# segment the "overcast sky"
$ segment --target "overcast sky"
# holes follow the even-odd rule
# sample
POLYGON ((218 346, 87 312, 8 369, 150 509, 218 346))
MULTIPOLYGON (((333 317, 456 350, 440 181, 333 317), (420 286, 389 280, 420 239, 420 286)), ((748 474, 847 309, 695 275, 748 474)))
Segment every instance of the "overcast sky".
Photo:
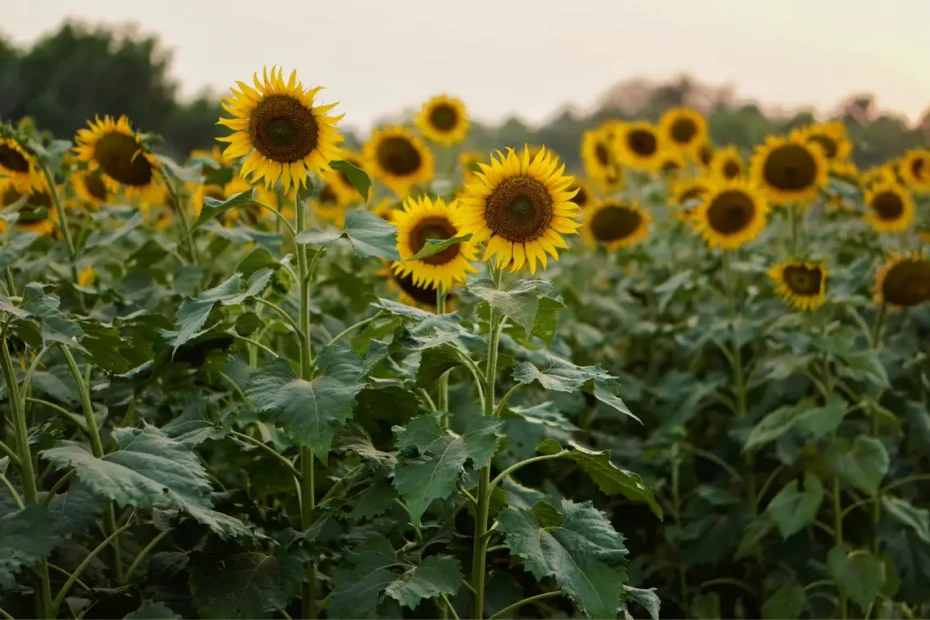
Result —
POLYGON ((826 112, 847 95, 865 90, 876 93, 881 108, 902 112, 914 121, 930 104, 930 0, 607 0, 153 0, 32 0, 6 3, 0 31, 23 45, 55 29, 64 18, 75 17, 91 22, 138 23, 143 32, 157 34, 173 55, 173 72, 187 97, 208 86, 222 92, 238 79, 246 80, 264 65, 280 64, 297 70, 305 85, 323 85, 325 101, 339 101, 347 124, 366 129, 377 117, 413 106, 435 93, 444 91, 462 97, 474 117, 496 122, 514 113, 531 122, 540 122, 565 103, 589 108, 612 83, 637 75, 662 80, 686 72, 713 84, 733 83, 739 95, 770 105, 793 107, 809 105, 826 112))

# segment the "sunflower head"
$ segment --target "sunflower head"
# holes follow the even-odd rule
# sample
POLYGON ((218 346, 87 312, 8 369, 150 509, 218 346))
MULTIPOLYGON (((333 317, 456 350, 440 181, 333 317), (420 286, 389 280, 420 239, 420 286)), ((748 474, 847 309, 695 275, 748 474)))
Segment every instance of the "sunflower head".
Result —
POLYGON ((669 110, 663 114, 659 124, 663 136, 669 143, 686 152, 694 152, 697 147, 706 141, 708 132, 707 123, 703 116, 698 112, 690 108, 678 107, 669 110))
POLYGON ((665 143, 664 136, 650 123, 642 121, 624 124, 621 131, 614 136, 614 147, 619 161, 637 170, 646 171, 655 171, 661 163, 661 155, 665 149, 665 143))
POLYGON ((375 205, 371 207, 370 211, 374 214, 388 222, 393 223, 395 215, 399 209, 395 208, 397 204, 396 200, 389 198, 383 198, 375 205))
POLYGON ((828 163, 823 154, 822 148, 816 143, 806 141, 797 135, 787 139, 770 136, 757 150, 750 163, 751 177, 756 185, 763 190, 771 204, 805 203, 816 197, 820 191, 828 182, 828 163))
POLYGON ((428 284, 419 285, 414 282, 412 274, 404 275, 402 271, 395 269, 399 263, 393 262, 383 269, 377 271, 376 275, 386 278, 388 289, 397 293, 398 300, 403 304, 432 312, 436 312, 438 299, 436 287, 428 284))
POLYGON ((469 263, 476 259, 477 250, 473 242, 468 241, 452 245, 440 252, 418 260, 413 260, 414 256, 426 247, 428 241, 450 239, 463 234, 462 215, 456 205, 448 205, 440 198, 434 200, 426 196, 416 199, 407 197, 403 209, 395 213, 393 222, 398 231, 397 249, 402 261, 395 262, 392 268, 395 272, 412 277, 414 284, 434 288, 439 285, 447 292, 456 283, 465 283, 467 273, 475 273, 476 269, 469 263))
POLYGON ((0 179, 5 178, 10 180, 17 190, 26 192, 35 187, 41 187, 45 182, 44 177, 38 167, 38 162, 34 155, 24 148, 18 139, 12 135, 4 135, 8 132, 3 132, 0 136, 0 179))
POLYGON ((86 170, 73 173, 68 179, 74 191, 83 202, 94 207, 106 204, 112 200, 113 196, 103 179, 103 175, 99 171, 93 172, 86 170))
POLYGON ((223 108, 233 117, 220 119, 217 123, 232 129, 235 133, 217 140, 228 143, 223 155, 232 158, 244 158, 240 174, 252 181, 262 181, 266 187, 271 187, 279 178, 285 190, 304 186, 310 171, 322 172, 329 169, 329 161, 341 159, 339 145, 343 139, 335 125, 343 116, 333 117, 326 114, 338 104, 317 106, 315 99, 322 87, 307 89, 297 79, 296 71, 291 73, 286 83, 283 78, 283 70, 273 66, 269 75, 266 67, 261 82, 257 73, 253 75, 254 89, 243 82, 237 82, 238 90, 231 87, 231 95, 223 100, 223 108))
POLYGON ((582 230, 582 236, 586 244, 591 247, 603 246, 610 250, 632 246, 644 240, 648 235, 648 227, 653 218, 635 202, 627 203, 616 201, 606 201, 593 206, 586 214, 582 230))
POLYGON ((788 260, 777 264, 770 268, 768 274, 778 294, 795 309, 805 311, 814 311, 824 302, 827 273, 825 266, 819 263, 799 260, 788 260))
POLYGON ((422 141, 406 128, 397 126, 375 130, 363 149, 366 169, 397 195, 402 198, 407 196, 414 185, 424 185, 432 181, 435 173, 433 153, 422 141))
POLYGON ((907 254, 894 254, 881 266, 876 277, 875 292, 875 302, 881 304, 885 303, 898 307, 910 307, 922 304, 930 300, 930 261, 923 252, 915 252, 907 254))
POLYGON ((907 187, 916 192, 921 193, 925 193, 930 192, 930 150, 912 150, 906 153, 899 168, 902 179, 907 187))
POLYGON ((27 193, 21 193, 11 179, 0 180, 0 207, 6 207, 19 203, 18 216, 15 226, 17 229, 24 230, 41 235, 49 235, 54 233, 58 222, 58 218, 51 194, 46 183, 41 189, 32 187, 27 193))
POLYGON ((115 120, 108 115, 101 120, 98 116, 94 121, 88 121, 89 128, 79 130, 76 137, 76 148, 77 160, 87 162, 87 169, 92 172, 98 170, 102 173, 102 179, 110 192, 115 194, 122 189, 127 196, 149 199, 158 193, 160 184, 158 177, 157 160, 144 143, 141 133, 133 131, 128 117, 122 116, 115 120))
POLYGON ((473 151, 464 151, 459 154, 458 160, 461 171, 463 183, 467 183, 473 180, 476 172, 480 171, 478 164, 484 161, 484 154, 473 151))
POLYGON ((909 229, 915 218, 915 209, 913 200, 907 190, 897 182, 883 181, 872 186, 866 193, 865 199, 866 209, 865 221, 877 232, 903 232, 909 229))
POLYGON ((660 156, 660 160, 657 167, 659 171, 663 176, 672 177, 679 175, 686 168, 688 164, 684 156, 680 151, 674 150, 666 150, 660 156))
POLYGON ((743 175, 744 169, 744 165, 742 157, 735 146, 730 145, 724 148, 715 150, 710 165, 710 171, 712 176, 718 177, 727 180, 737 179, 743 175))
MULTIPOLYGON (((585 131, 582 136, 581 155, 586 176, 605 191, 614 191, 622 187, 623 175, 619 168, 613 146, 612 133, 603 127, 598 129, 585 131)), ((531 159, 535 155, 531 153, 531 159)))
POLYGON ((595 197, 591 189, 587 184, 577 178, 569 188, 569 191, 577 191, 571 201, 581 209, 584 209, 594 203, 595 197))
POLYGON ((791 135, 805 141, 819 145, 825 158, 829 162, 846 160, 849 156, 852 149, 844 124, 840 121, 832 121, 827 123, 816 124, 794 130, 791 135))
POLYGON ((857 165, 852 160, 845 160, 843 161, 835 161, 831 163, 830 170, 830 174, 856 185, 859 185, 861 181, 861 176, 857 165))
POLYGON ((469 123, 463 103, 458 99, 444 95, 439 95, 432 98, 424 104, 416 119, 416 124, 427 138, 431 141, 446 146, 450 146, 462 142, 468 133, 469 123))
POLYGON ((702 204, 698 207, 694 217, 695 226, 710 247, 728 250, 734 250, 757 237, 765 227, 769 207, 762 193, 747 181, 738 181, 719 182, 707 193, 702 204))
POLYGON ((683 221, 690 221, 697 212, 697 208, 714 187, 713 183, 708 178, 698 177, 700 178, 682 179, 676 181, 672 187, 673 191, 669 201, 670 205, 678 208, 675 212, 677 218, 683 221))
POLYGON ((692 159, 697 166, 703 170, 709 171, 711 163, 714 157, 715 149, 709 142, 705 141, 697 146, 692 154, 692 159))
POLYGON ((496 157, 491 155, 489 166, 482 164, 476 180, 466 185, 460 201, 463 217, 463 233, 472 233, 474 243, 487 242, 484 261, 495 255, 498 268, 511 264, 511 271, 518 271, 526 262, 529 266, 531 273, 535 273, 537 259, 546 268, 548 253, 553 259, 558 260, 557 248, 568 248, 561 234, 575 234, 580 226, 576 219, 580 214, 580 208, 571 201, 577 193, 570 188, 575 178, 564 174, 564 167, 543 148, 534 158, 530 158, 529 149, 525 148, 519 156, 512 148, 505 154, 498 152, 496 157))
POLYGON ((864 189, 869 189, 873 185, 884 182, 889 182, 894 183, 898 181, 895 173, 887 164, 870 168, 862 172, 860 176, 860 187, 864 189))
POLYGON ((323 184, 316 198, 310 202, 310 208, 311 212, 318 221, 325 223, 331 224, 337 228, 343 228, 345 221, 346 208, 340 200, 339 196, 332 183, 327 182, 323 184))
POLYGON ((85 268, 80 271, 78 279, 78 284, 83 287, 87 287, 92 285, 96 278, 96 273, 91 265, 87 265, 85 268))

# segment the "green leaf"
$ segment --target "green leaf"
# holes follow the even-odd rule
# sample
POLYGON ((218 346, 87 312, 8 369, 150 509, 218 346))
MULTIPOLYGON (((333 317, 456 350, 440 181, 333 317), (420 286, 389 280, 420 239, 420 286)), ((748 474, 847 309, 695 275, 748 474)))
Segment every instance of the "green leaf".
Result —
POLYGON ((782 537, 786 539, 803 529, 815 520, 824 496, 823 486, 819 478, 809 473, 804 479, 803 490, 799 490, 798 480, 793 480, 783 487, 767 506, 766 511, 778 529, 782 537))
POLYGON ((77 478, 94 492, 116 502, 121 506, 129 505, 146 509, 181 510, 207 526, 221 537, 251 536, 252 532, 236 519, 212 510, 211 489, 205 470, 191 448, 167 436, 156 428, 148 426, 141 429, 119 428, 112 430, 119 449, 99 459, 89 452, 84 445, 73 441, 60 441, 52 448, 40 453, 58 469, 73 467, 77 470, 77 478))
POLYGON ((163 155, 156 155, 156 159, 171 176, 187 183, 192 183, 199 184, 201 181, 202 164, 198 162, 191 166, 183 167, 178 164, 170 157, 163 155))
POLYGON ((267 248, 259 246, 255 248, 240 262, 236 268, 236 272, 241 273, 244 277, 248 278, 254 273, 259 270, 267 268, 277 268, 279 263, 267 248))
POLYGON ((720 620, 721 616, 719 595, 715 592, 705 592, 693 598, 691 604, 691 616, 697 620, 720 620))
POLYGON ((755 552, 761 542, 775 527, 775 525, 768 514, 764 513, 757 518, 749 522, 746 526, 743 537, 738 546, 734 559, 738 561, 747 558, 755 552))
POLYGON ((255 188, 248 188, 250 189, 234 195, 225 200, 221 201, 210 197, 204 197, 203 202, 203 207, 198 217, 188 230, 188 235, 192 234, 195 230, 216 217, 230 210, 249 206, 255 202, 254 197, 255 188))
POLYGON ((655 291, 658 304, 658 311, 663 314, 671 301, 677 291, 683 288, 688 288, 692 285, 693 279, 693 275, 692 270, 686 270, 678 272, 660 285, 655 287, 655 291))
POLYGON ((416 376, 416 383, 417 387, 431 388, 438 384, 440 378, 455 367, 462 365, 461 357, 457 348, 449 343, 430 349, 423 352, 416 376))
POLYGON ((551 401, 547 401, 530 407, 515 406, 511 406, 505 409, 502 415, 505 418, 512 417, 521 418, 534 424, 539 424, 543 425, 570 433, 578 430, 578 427, 571 423, 559 410, 557 405, 551 401))
POLYGON ((410 609, 415 609, 422 600, 432 598, 441 594, 452 595, 456 594, 461 584, 463 577, 459 561, 453 557, 441 555, 428 556, 417 566, 405 573, 385 589, 385 593, 410 609))
POLYGON ((905 499, 895 497, 888 495, 883 495, 881 500, 883 508, 886 512, 904 526, 914 531, 920 539, 930 544, 930 511, 918 508, 905 499))
POLYGON ((843 439, 833 443, 828 449, 826 455, 828 461, 835 474, 839 476, 842 481, 858 488, 872 495, 876 495, 882 480, 888 471, 890 464, 889 457, 883 445, 879 439, 864 435, 859 435, 851 443, 847 440, 843 439))
POLYGON ((124 616, 124 620, 172 620, 182 617, 173 611, 162 602, 156 602, 149 600, 145 600, 138 609, 124 616))
POLYGON ((830 575, 841 592, 858 605, 864 612, 874 601, 885 583, 885 573, 884 566, 881 560, 862 550, 849 554, 841 547, 834 547, 827 555, 827 564, 830 575))
POLYGON ((14 264, 14 262, 22 256, 25 251, 39 236, 38 234, 26 231, 14 230, 9 232, 6 240, 0 249, 0 269, 4 269, 14 264))
POLYGON ((365 171, 346 161, 338 160, 328 162, 331 168, 342 173, 357 191, 363 200, 367 201, 370 187, 371 187, 371 180, 369 176, 365 171))
POLYGON ((577 503, 563 499, 559 513, 563 520, 560 525, 547 527, 539 523, 533 511, 511 508, 503 509, 498 518, 498 526, 511 553, 522 558, 526 569, 539 581, 546 577, 554 577, 561 591, 566 593, 587 616, 593 618, 615 618, 627 579, 625 564, 627 553, 622 535, 616 532, 608 519, 589 502, 577 503))
POLYGON ((103 513, 108 503, 105 497, 96 493, 85 483, 79 481, 70 485, 67 492, 55 495, 50 502, 48 510, 54 521, 56 534, 66 538, 85 533, 99 515, 103 513))
POLYGON ((806 398, 794 405, 782 407, 764 417, 750 432, 743 451, 754 450, 763 445, 779 438, 793 428, 799 428, 814 440, 825 436, 837 428, 845 415, 847 409, 845 399, 832 393, 823 407, 816 407, 812 398, 806 398))
POLYGON ((845 364, 838 364, 839 373, 840 377, 848 377, 858 381, 866 381, 877 387, 884 388, 890 387, 888 375, 879 357, 871 351, 862 351, 842 356, 845 364))
POLYGON ((539 301, 539 305, 530 335, 537 337, 543 341, 547 346, 551 346, 557 332, 559 312, 566 307, 564 302, 559 299, 548 297, 542 297, 539 301))
POLYGON ((486 302, 499 313, 508 317, 515 323, 521 326, 527 334, 531 333, 538 313, 541 299, 546 297, 562 301, 551 282, 540 279, 524 279, 517 281, 508 291, 498 290, 495 284, 489 279, 479 279, 468 286, 467 291, 486 302))
POLYGON ((406 260, 411 261, 421 260, 435 255, 453 246, 470 240, 472 236, 471 232, 446 239, 427 239, 421 250, 412 257, 406 260))
POLYGON ((651 620, 659 620, 660 616, 660 600, 658 596, 655 592, 655 588, 643 589, 635 588, 624 584, 623 594, 624 598, 635 602, 645 608, 649 614, 651 620))
POLYGON ((762 617, 766 620, 777 620, 787 618, 799 618, 806 604, 806 594, 804 588, 798 586, 782 587, 776 591, 762 604, 762 617))
POLYGON ((332 580, 335 587, 330 597, 327 616, 333 618, 377 618, 377 609, 381 593, 398 577, 391 569, 399 563, 392 546, 381 534, 349 552, 342 562, 333 573, 332 580))
POLYGON ((85 253, 90 250, 99 247, 104 247, 111 248, 137 228, 141 226, 145 223, 144 217, 141 212, 136 211, 134 215, 127 221, 122 223, 119 227, 111 229, 107 232, 97 231, 92 232, 83 248, 85 253))
POLYGON ((57 542, 54 519, 47 511, 35 504, 28 504, 25 509, 7 514, 0 518, 0 591, 11 589, 14 585, 16 576, 22 568, 33 566, 51 552, 57 542))
POLYGON ((324 245, 342 238, 348 239, 356 255, 362 257, 376 257, 388 260, 401 260, 396 248, 397 228, 380 217, 369 212, 355 209, 346 213, 344 230, 340 233, 325 231, 313 228, 299 233, 296 239, 298 244, 305 245, 324 245))

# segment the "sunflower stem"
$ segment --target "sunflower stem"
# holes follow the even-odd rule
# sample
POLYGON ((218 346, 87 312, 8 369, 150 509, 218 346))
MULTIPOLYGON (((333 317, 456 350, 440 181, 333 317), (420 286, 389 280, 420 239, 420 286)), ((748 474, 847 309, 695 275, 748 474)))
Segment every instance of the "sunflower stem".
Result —
MULTIPOLYGON (((437 406, 443 414, 444 425, 447 429, 449 425, 449 395, 448 391, 449 387, 448 376, 448 372, 441 376, 439 380, 437 402, 437 406)), ((436 314, 439 315, 445 314, 446 310, 446 292, 440 283, 436 289, 437 298, 436 309, 436 314)))
MULTIPOLYGON (((880 549, 880 542, 878 532, 878 527, 881 517, 881 497, 882 493, 878 491, 873 499, 871 513, 872 527, 872 552, 878 556, 880 549)), ((876 352, 880 346, 882 330, 887 314, 887 302, 883 301, 880 307, 871 336, 871 349, 876 352)), ((879 439, 878 417, 874 411, 870 411, 869 424, 869 436, 879 439)), ((878 400, 876 396, 876 405, 878 400)))
POLYGON ((188 219, 184 204, 176 190, 174 185, 164 172, 157 168, 165 184, 175 211, 178 215, 182 230, 183 239, 187 244, 192 264, 199 267, 199 258, 196 246, 190 228, 190 223, 188 219))
MULTIPOLYGON (((42 169, 50 195, 58 217, 58 226, 66 245, 69 254, 70 266, 73 284, 79 286, 79 275, 76 263, 76 250, 71 236, 65 211, 62 204, 54 181, 54 177, 47 165, 43 164, 42 169)), ((85 312, 85 302, 83 293, 80 290, 76 291, 81 312, 85 312)))

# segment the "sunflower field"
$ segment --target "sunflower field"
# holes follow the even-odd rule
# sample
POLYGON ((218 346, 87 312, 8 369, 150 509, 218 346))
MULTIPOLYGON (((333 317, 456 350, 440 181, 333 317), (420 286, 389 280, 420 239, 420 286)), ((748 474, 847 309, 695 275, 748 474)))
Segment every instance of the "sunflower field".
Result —
POLYGON ((7 618, 819 618, 913 618, 930 616, 930 254, 930 150, 913 150, 870 170, 857 170, 844 124, 827 121, 768 138, 751 152, 710 141, 706 119, 690 108, 670 108, 659 121, 615 119, 585 133, 578 147, 584 168, 569 171, 545 145, 506 145, 491 153, 470 151, 468 109, 454 96, 437 95, 406 123, 375 129, 360 150, 345 148, 338 105, 276 66, 235 84, 223 104, 221 143, 178 162, 162 154, 158 138, 123 117, 94 117, 74 136, 53 136, 18 118, 0 124, 0 370, 0 616, 7 618))

